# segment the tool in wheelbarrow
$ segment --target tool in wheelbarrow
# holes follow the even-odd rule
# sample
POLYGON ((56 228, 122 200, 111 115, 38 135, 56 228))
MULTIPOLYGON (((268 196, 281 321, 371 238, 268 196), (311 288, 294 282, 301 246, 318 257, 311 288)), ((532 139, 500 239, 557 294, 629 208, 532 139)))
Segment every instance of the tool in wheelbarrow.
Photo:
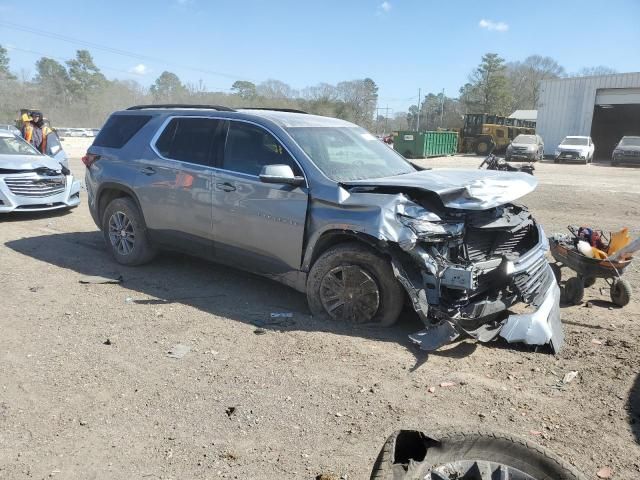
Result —
POLYGON ((582 301, 584 294, 584 288, 592 286, 599 277, 603 279, 610 285, 610 296, 613 303, 621 307, 625 306, 630 302, 632 290, 630 283, 621 276, 631 263, 632 259, 631 254, 640 248, 639 239, 631 243, 627 228, 615 233, 611 234, 608 242, 602 231, 586 227, 568 226, 571 235, 561 234, 552 235, 549 239, 551 253, 556 262, 551 265, 559 285, 562 277, 561 268, 566 267, 576 272, 576 276, 568 279, 562 289, 562 300, 566 303, 577 305, 582 301), (637 243, 637 248, 628 248, 637 243))
POLYGON ((482 169, 515 172, 521 172, 526 173, 532 175, 535 169, 532 164, 523 165, 519 167, 514 166, 508 163, 503 159, 496 157, 491 151, 483 161, 478 168, 482 169))

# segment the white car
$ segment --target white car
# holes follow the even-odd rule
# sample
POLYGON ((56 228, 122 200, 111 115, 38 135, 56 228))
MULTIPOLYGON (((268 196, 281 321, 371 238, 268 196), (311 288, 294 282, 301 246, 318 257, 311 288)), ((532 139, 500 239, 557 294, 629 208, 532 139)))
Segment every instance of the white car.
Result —
POLYGON ((80 182, 75 180, 68 169, 59 161, 47 155, 41 153, 21 138, 16 136, 9 132, 0 130, 0 213, 16 211, 31 212, 73 208, 80 204, 80 182))
POLYGON ((557 148, 555 152, 555 163, 574 161, 586 164, 593 161, 595 147, 590 136, 566 136, 557 148))

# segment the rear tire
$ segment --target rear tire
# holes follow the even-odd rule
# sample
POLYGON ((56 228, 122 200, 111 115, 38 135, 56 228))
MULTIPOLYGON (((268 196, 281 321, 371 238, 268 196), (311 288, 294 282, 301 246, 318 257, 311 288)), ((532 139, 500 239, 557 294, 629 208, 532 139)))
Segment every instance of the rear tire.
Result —
POLYGON ((453 432, 440 437, 436 443, 417 432, 395 432, 386 442, 375 462, 370 480, 392 480, 404 478, 458 478, 466 480, 479 480, 485 478, 498 478, 499 473, 494 470, 495 476, 481 476, 479 469, 481 465, 508 469, 510 473, 520 472, 533 480, 586 480, 586 478, 566 462, 537 444, 513 436, 488 432, 453 432), (415 462, 409 474, 404 468, 411 460, 415 462), (456 473, 449 474, 441 472, 448 467, 452 467, 456 473), (463 462, 468 462, 470 468, 457 468, 463 462), (403 440, 402 434, 411 436, 403 440))
POLYGON ((151 244, 143 217, 134 201, 128 197, 119 197, 110 202, 105 209, 102 219, 102 230, 106 245, 113 257, 118 263, 131 266, 140 265, 148 262, 156 255, 156 251, 151 244))
POLYGON ((395 277, 389 261, 367 246, 357 243, 343 243, 330 248, 317 259, 310 270, 307 282, 307 297, 309 306, 313 315, 349 324, 384 326, 391 326, 397 321, 404 302, 404 291, 395 277))
POLYGON ((488 142, 484 140, 481 140, 476 143, 475 148, 475 153, 478 155, 487 155, 490 149, 490 146, 488 142))

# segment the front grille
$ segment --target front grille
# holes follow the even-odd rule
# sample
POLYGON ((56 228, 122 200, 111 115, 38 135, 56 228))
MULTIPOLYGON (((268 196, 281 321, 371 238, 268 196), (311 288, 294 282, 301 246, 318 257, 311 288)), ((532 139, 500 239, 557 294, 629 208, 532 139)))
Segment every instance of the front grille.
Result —
POLYGON ((28 197, 46 197, 55 195, 64 192, 66 187, 66 177, 61 175, 52 177, 42 178, 10 177, 3 180, 11 192, 11 193, 17 196, 28 197))
POLYGON ((580 153, 575 151, 562 151, 559 156, 561 158, 574 158, 576 159, 580 157, 580 153))
POLYGON ((623 151, 623 155, 626 156, 636 157, 640 157, 640 150, 636 151, 623 151))
POLYGON ((469 228, 465 239, 467 259, 474 262, 483 260, 508 254, 515 254, 520 255, 525 253, 533 247, 537 241, 537 228, 532 225, 528 225, 512 233, 506 230, 486 230, 469 228))
POLYGON ((552 272, 544 255, 542 253, 535 262, 527 271, 515 276, 513 280, 515 287, 522 297, 524 302, 531 303, 542 289, 546 288, 554 277, 552 272))

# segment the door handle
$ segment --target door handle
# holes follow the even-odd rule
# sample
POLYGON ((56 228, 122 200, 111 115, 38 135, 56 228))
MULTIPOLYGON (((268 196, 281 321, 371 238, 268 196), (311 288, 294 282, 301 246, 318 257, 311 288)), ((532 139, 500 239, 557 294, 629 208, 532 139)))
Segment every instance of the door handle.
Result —
POLYGON ((152 175, 156 173, 156 170, 152 167, 144 167, 139 171, 145 175, 152 175))
POLYGON ((223 182, 225 183, 217 183, 216 186, 217 189, 220 190, 227 192, 231 192, 236 190, 235 186, 228 182, 223 182))

